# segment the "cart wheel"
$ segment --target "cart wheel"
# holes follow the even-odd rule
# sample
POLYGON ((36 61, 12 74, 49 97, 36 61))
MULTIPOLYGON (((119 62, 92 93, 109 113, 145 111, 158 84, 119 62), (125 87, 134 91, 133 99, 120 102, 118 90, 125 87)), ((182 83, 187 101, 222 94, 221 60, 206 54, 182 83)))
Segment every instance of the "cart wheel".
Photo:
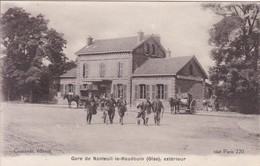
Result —
POLYGON ((196 109, 197 105, 195 100, 192 100, 190 104, 190 112, 191 114, 195 114, 196 113, 196 109))

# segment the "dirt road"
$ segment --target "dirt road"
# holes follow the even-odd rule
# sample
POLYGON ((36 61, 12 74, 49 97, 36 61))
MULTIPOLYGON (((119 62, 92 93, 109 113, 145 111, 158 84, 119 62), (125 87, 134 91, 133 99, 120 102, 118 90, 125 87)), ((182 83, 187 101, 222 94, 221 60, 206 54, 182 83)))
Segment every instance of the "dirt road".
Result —
POLYGON ((94 116, 92 125, 87 125, 85 121, 86 114, 83 109, 70 109, 61 106, 20 104, 6 104, 1 113, 1 127, 3 135, 1 140, 5 155, 33 154, 42 153, 50 154, 93 153, 116 153, 135 154, 158 153, 206 155, 210 155, 215 154, 221 151, 221 156, 225 150, 247 154, 257 154, 260 152, 259 143, 259 137, 250 134, 238 127, 237 123, 243 119, 236 117, 223 117, 213 116, 191 115, 186 114, 178 115, 164 114, 160 127, 153 124, 153 115, 150 117, 149 126, 136 126, 136 112, 127 112, 125 119, 125 125, 121 126, 118 122, 118 114, 116 114, 115 123, 106 125, 102 123, 101 112, 94 116))

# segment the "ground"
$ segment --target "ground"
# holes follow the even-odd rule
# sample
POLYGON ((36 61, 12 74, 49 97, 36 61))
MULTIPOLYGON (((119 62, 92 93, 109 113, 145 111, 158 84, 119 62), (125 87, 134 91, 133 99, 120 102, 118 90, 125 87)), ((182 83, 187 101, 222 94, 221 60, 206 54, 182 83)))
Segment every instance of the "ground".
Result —
POLYGON ((188 155, 192 154, 197 155, 215 155, 219 150, 223 154, 223 149, 230 151, 238 152, 249 155, 260 153, 259 141, 260 137, 255 134, 242 129, 238 124, 244 121, 249 122, 257 122, 254 124, 259 124, 259 118, 254 116, 250 117, 238 116, 220 116, 213 114, 199 114, 194 115, 184 114, 172 115, 166 111, 164 115, 160 126, 154 125, 152 114, 148 126, 136 126, 136 111, 130 110, 126 113, 125 120, 125 125, 118 124, 118 113, 115 117, 115 124, 103 125, 100 110, 93 118, 92 126, 85 123, 86 112, 82 109, 68 109, 67 106, 57 105, 16 104, 3 104, 1 112, 1 130, 2 135, 1 141, 5 155, 19 155, 14 151, 44 149, 42 150, 51 151, 51 154, 64 154, 83 153, 87 154, 98 153, 118 153, 133 154, 164 153, 188 155))

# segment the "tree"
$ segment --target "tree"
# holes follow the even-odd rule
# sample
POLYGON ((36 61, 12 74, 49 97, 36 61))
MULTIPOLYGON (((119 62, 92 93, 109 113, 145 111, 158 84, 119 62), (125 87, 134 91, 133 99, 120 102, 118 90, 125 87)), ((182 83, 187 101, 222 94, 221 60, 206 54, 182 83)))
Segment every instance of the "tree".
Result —
POLYGON ((260 67, 259 44, 259 36, 260 32, 259 25, 259 12, 260 8, 258 4, 238 3, 233 3, 229 4, 225 3, 216 3, 212 4, 203 4, 203 8, 210 9, 215 13, 223 18, 220 21, 214 25, 210 32, 210 37, 209 42, 213 47, 211 54, 211 58, 215 61, 215 65, 209 69, 210 78, 219 96, 229 102, 229 106, 237 111, 245 113, 253 113, 257 112, 257 105, 259 98, 259 91, 260 75, 259 71, 260 67))
POLYGON ((63 39, 63 34, 56 32, 56 30, 48 28, 48 19, 47 21, 41 13, 35 17, 20 8, 14 8, 9 8, 1 17, 2 44, 5 48, 4 53, 6 55, 3 59, 3 69, 2 73, 4 88, 8 99, 15 99, 19 95, 28 97, 29 101, 32 102, 36 98, 47 93, 50 85, 52 82, 52 76, 64 73, 65 66, 67 59, 63 51, 66 45, 66 40, 63 39))

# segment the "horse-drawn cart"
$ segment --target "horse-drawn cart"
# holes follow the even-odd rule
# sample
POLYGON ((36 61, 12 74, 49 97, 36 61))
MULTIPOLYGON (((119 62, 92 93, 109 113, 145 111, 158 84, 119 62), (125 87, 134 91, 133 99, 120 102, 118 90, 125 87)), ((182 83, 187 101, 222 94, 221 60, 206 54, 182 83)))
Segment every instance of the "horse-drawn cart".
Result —
POLYGON ((196 113, 197 104, 196 101, 195 101, 190 93, 183 93, 179 96, 180 97, 176 99, 170 98, 169 102, 171 107, 171 112, 172 114, 175 110, 175 113, 181 113, 183 112, 192 114, 196 113))
POLYGON ((196 113, 196 108, 197 104, 196 102, 193 98, 193 96, 189 93, 183 93, 180 99, 180 110, 184 110, 189 113, 192 114, 196 113))

